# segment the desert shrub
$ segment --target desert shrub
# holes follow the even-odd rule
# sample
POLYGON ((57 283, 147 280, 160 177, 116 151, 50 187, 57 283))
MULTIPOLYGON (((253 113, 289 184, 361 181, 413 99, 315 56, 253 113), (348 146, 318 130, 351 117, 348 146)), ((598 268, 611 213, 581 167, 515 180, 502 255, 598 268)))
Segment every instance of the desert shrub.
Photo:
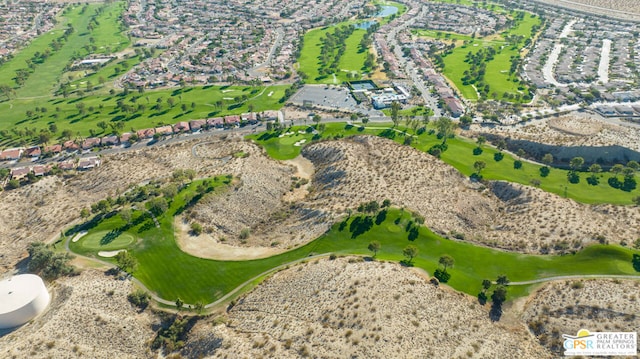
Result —
POLYGON ((128 294, 127 298, 129 301, 131 303, 137 307, 143 310, 148 306, 150 298, 150 295, 146 292, 142 290, 139 289, 129 294, 128 294))
POLYGON ((548 176, 550 172, 550 168, 546 166, 539 168, 541 178, 542 177, 546 177, 548 176))
POLYGON ((29 261, 27 268, 32 273, 40 274, 45 278, 51 280, 64 276, 72 275, 76 273, 75 268, 67 263, 74 257, 68 253, 55 253, 51 247, 41 242, 33 242, 28 245, 29 261))
POLYGON ((243 229, 242 229, 239 235, 239 238, 243 240, 248 239, 250 236, 251 232, 249 228, 245 228, 243 229))
POLYGON ((579 289, 583 288, 584 284, 580 281, 575 281, 571 283, 571 288, 574 289, 579 289))
POLYGON ((184 345, 184 341, 190 329, 195 323, 195 319, 181 318, 171 316, 164 321, 163 326, 158 332, 152 343, 152 348, 157 349, 164 348, 166 354, 181 349, 184 345))
POLYGON ((200 235, 201 234, 203 230, 202 226, 198 223, 197 222, 193 222, 191 225, 191 233, 196 236, 200 235))
POLYGON ((435 278, 436 278, 440 281, 438 282, 446 283, 450 280, 451 276, 451 274, 441 269, 436 269, 434 273, 435 278))
POLYGON ((518 169, 522 168, 523 164, 522 161, 518 160, 515 160, 513 165, 514 169, 518 169))

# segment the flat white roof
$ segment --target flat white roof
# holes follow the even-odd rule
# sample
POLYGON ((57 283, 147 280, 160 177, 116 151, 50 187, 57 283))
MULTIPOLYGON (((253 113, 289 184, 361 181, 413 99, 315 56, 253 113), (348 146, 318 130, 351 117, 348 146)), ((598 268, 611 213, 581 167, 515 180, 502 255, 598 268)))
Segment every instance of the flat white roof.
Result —
POLYGON ((24 274, 11 277, 7 279, 0 281, 0 315, 2 314, 9 313, 21 308, 32 301, 41 294, 44 286, 44 283, 39 276, 31 274, 24 274))

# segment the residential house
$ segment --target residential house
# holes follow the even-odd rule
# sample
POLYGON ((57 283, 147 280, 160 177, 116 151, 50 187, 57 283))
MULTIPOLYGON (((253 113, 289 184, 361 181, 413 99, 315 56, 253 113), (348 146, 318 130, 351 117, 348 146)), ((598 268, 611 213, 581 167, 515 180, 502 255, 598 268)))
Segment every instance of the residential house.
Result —
POLYGON ((181 133, 190 131, 189 123, 184 121, 176 123, 173 127, 173 132, 176 133, 181 133))
POLYGON ((63 149, 69 152, 79 151, 80 147, 75 141, 70 140, 63 143, 63 149))
POLYGON ((34 146, 27 148, 25 151, 25 155, 29 157, 36 158, 41 156, 41 150, 39 146, 34 146))
POLYGON ((57 154, 61 153, 63 148, 62 145, 58 144, 54 144, 56 145, 53 145, 45 147, 45 151, 46 153, 57 154))
POLYGON ((100 146, 101 142, 101 139, 99 138, 91 137, 93 138, 88 138, 83 141, 82 148, 84 150, 88 150, 94 147, 100 146))
POLYGON ((15 168, 12 168, 10 172, 10 177, 11 179, 20 180, 26 177, 31 171, 32 170, 28 167, 19 167, 15 168))
POLYGON ((94 168, 99 166, 101 162, 98 157, 88 157, 80 159, 77 168, 81 170, 86 170, 94 168))
POLYGON ((170 135, 174 133, 173 129, 171 125, 165 125, 167 126, 162 126, 155 128, 155 133, 163 136, 166 135, 170 135))
POLYGON ((464 113, 464 108, 462 104, 458 99, 452 97, 448 97, 444 99, 444 101, 446 105, 450 110, 454 118, 455 117, 459 117, 463 115, 464 113))
POLYGON ((153 137, 155 133, 155 129, 151 128, 149 128, 147 129, 138 130, 137 133, 137 134, 140 139, 146 139, 151 138, 153 137))
POLYGON ((209 127, 222 128, 224 125, 224 119, 220 117, 215 117, 217 118, 211 118, 207 119, 207 124, 209 127))
POLYGON ((74 160, 68 160, 66 161, 65 161, 58 163, 58 168, 62 170, 72 170, 75 168, 76 164, 74 160))
POLYGON ((203 119, 199 119, 201 120, 193 120, 189 122, 189 126, 192 132, 193 131, 194 132, 199 130, 207 126, 207 121, 203 119))
POLYGON ((242 123, 256 124, 258 121, 256 113, 252 112, 250 113, 244 113, 240 115, 242 123))
POLYGON ((19 160, 23 153, 23 149, 21 148, 15 148, 13 149, 8 149, 1 152, 0 153, 0 160, 19 160))
POLYGON ((125 132, 127 133, 123 133, 120 137, 119 140, 121 144, 126 143, 128 143, 132 135, 133 134, 129 132, 125 132))
POLYGON ((224 117, 224 122, 227 127, 231 127, 238 126, 240 123, 240 117, 237 115, 229 115, 224 117))
POLYGON ((35 176, 43 176, 49 172, 51 168, 50 166, 40 165, 35 165, 32 170, 35 176))
POLYGON ((114 146, 118 144, 119 143, 119 139, 118 136, 114 135, 110 136, 106 136, 101 139, 101 145, 104 146, 114 146))

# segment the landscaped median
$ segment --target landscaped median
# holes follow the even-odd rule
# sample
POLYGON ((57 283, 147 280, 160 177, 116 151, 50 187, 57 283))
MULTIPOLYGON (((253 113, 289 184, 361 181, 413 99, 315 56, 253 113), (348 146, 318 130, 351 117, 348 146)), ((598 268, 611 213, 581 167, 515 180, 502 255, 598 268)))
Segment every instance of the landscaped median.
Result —
MULTIPOLYGON (((410 259, 410 264, 432 273, 439 267, 439 258, 446 254, 455 260, 455 265, 447 270, 451 275, 449 286, 474 296, 480 292, 483 279, 494 279, 504 274, 512 281, 524 281, 564 275, 631 275, 635 273, 631 263, 633 251, 622 247, 599 245, 591 246, 575 254, 562 256, 525 255, 492 249, 437 236, 427 228, 419 225, 420 217, 406 210, 390 207, 381 210, 355 214, 334 225, 325 235, 301 247, 268 258, 245 261, 220 261, 198 258, 182 252, 176 243, 172 222, 175 217, 205 196, 214 196, 233 183, 228 175, 205 180, 196 180, 186 185, 174 196, 149 198, 147 203, 137 203, 129 216, 116 212, 101 215, 66 233, 70 236, 79 231, 86 230, 88 234, 69 244, 72 252, 114 263, 113 257, 99 257, 98 253, 104 250, 126 250, 138 262, 132 274, 158 296, 169 301, 181 300, 189 304, 207 304, 222 298, 244 284, 254 285, 265 277, 272 269, 316 255, 326 254, 367 256, 374 254, 367 249, 374 240, 380 244, 375 260, 407 261, 404 251, 411 244, 417 249, 417 255, 410 259), (158 198, 164 199, 169 206, 160 214, 155 207, 158 198), (149 211, 155 212, 154 216, 148 215, 149 211)), ((528 284, 509 287, 509 298, 526 295, 534 284, 528 284)))

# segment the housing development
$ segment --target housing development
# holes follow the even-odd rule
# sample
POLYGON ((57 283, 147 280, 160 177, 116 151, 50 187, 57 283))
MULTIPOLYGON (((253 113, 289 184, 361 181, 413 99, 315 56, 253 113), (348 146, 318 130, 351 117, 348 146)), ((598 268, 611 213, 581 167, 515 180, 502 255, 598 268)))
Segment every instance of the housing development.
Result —
POLYGON ((393 358, 541 358, 637 355, 640 270, 640 102, 640 6, 629 0, 380 0, 254 1, 94 0, 88 2, 17 0, 0 4, 0 358, 393 358))

